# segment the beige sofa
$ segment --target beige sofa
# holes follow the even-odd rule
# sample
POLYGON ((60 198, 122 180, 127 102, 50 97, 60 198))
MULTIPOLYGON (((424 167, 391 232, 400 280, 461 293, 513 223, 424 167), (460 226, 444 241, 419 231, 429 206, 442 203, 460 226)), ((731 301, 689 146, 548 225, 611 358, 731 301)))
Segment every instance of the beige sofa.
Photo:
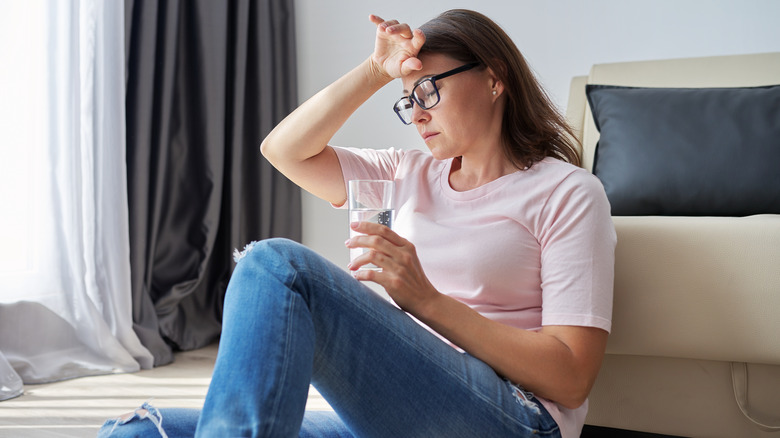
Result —
MULTIPOLYGON (((780 215, 767 214, 741 217, 613 216, 618 236, 613 323, 605 360, 591 396, 587 424, 678 436, 701 437, 780 437, 780 215)), ((573 78, 566 116, 583 142, 583 166, 592 170, 594 151, 599 137, 585 94, 585 84, 603 84, 648 87, 736 87, 780 84, 780 53, 762 54, 593 65, 590 75, 573 78)))

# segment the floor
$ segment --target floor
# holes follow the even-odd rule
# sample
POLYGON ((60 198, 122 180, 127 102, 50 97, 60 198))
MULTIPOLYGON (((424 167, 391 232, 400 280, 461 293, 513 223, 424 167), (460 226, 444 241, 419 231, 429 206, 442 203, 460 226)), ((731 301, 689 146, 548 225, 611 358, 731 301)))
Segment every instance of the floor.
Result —
MULTIPOLYGON (((158 407, 187 407, 198 408, 202 405, 210 380, 217 349, 216 344, 199 350, 177 353, 174 364, 135 373, 88 377, 41 385, 25 385, 25 394, 16 398, 0 402, 0 438, 95 437, 104 420, 132 410, 148 400, 158 407)), ((327 410, 331 408, 313 388, 310 392, 307 408, 313 410, 327 410)))
MULTIPOLYGON (((16 398, 0 402, 0 438, 55 438, 95 437, 102 423, 107 419, 133 410, 149 399, 157 407, 173 407, 198 408, 202 406, 209 383, 218 346, 214 345, 199 350, 177 353, 174 364, 135 373, 88 377, 41 385, 25 385, 25 394, 16 398)), ((622 431, 586 426, 582 438, 642 438, 659 437, 659 435, 622 431)), ((327 402, 311 387, 306 409, 315 410, 331 410, 327 402)))

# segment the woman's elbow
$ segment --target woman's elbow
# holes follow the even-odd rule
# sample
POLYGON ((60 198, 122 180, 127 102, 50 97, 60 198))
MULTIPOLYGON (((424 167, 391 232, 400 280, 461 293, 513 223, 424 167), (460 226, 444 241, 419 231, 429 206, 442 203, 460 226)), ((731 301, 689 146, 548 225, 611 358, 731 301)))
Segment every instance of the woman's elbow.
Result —
POLYGON ((575 409, 580 407, 587 399, 594 383, 592 379, 586 378, 582 379, 576 379, 570 383, 565 391, 564 390, 556 402, 567 409, 575 409))
POLYGON ((587 400, 588 394, 586 393, 584 394, 580 393, 578 394, 572 393, 567 395, 563 400, 558 401, 558 404, 568 409, 576 409, 580 407, 587 400))
POLYGON ((270 141, 270 134, 269 136, 265 137, 261 143, 260 147, 260 151, 263 156, 268 159, 270 154, 271 154, 272 149, 272 141, 270 141))
POLYGON ((270 134, 261 143, 260 148, 260 152, 263 157, 272 165, 279 170, 279 166, 283 164, 281 161, 283 157, 281 151, 280 153, 281 148, 279 142, 274 140, 270 134))

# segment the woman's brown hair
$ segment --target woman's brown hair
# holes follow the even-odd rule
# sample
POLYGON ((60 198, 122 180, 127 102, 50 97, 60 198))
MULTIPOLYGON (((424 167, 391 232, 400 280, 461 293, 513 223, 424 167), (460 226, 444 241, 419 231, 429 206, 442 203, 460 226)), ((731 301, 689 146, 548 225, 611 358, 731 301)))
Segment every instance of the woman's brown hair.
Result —
POLYGON ((504 85, 506 104, 502 126, 502 137, 505 150, 510 160, 519 168, 529 167, 548 156, 557 158, 580 166, 579 148, 571 129, 565 119, 557 110, 537 80, 517 47, 501 27, 480 13, 463 9, 454 9, 445 12, 419 27, 424 32, 426 40, 420 52, 443 54, 465 63, 478 62, 493 71, 504 85))

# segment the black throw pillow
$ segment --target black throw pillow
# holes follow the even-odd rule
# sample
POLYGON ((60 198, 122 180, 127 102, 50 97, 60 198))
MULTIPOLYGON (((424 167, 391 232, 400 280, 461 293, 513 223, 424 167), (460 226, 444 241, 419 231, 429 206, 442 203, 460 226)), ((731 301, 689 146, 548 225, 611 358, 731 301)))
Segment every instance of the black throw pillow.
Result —
POLYGON ((742 88, 647 88, 600 85, 588 85, 585 90, 600 138, 596 148, 593 171, 602 181, 611 204, 613 215, 741 216, 771 213, 780 215, 780 85, 742 88))

